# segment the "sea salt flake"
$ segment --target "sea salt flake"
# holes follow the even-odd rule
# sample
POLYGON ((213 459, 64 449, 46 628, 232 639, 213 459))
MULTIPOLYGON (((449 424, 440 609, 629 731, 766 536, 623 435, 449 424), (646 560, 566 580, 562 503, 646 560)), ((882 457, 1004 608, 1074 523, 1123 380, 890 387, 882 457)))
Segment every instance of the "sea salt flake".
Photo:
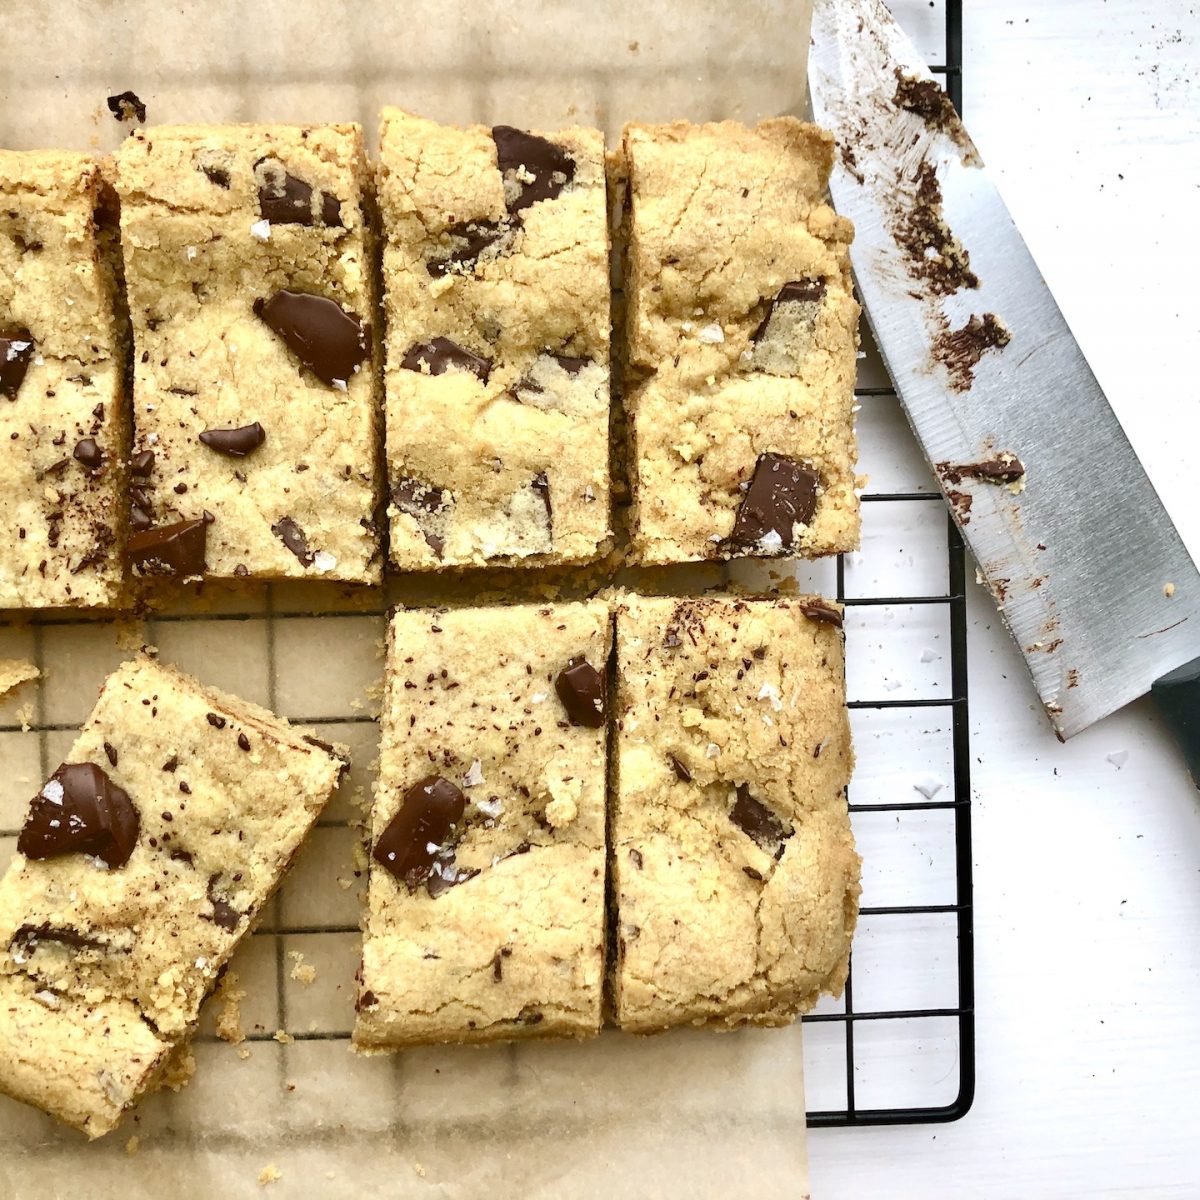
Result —
POLYGON ((56 805, 61 805, 63 801, 65 793, 63 784, 57 780, 50 780, 44 785, 41 795, 49 802, 56 805))
POLYGON ((475 758, 463 779, 463 787, 468 788, 478 786, 484 783, 484 776, 482 771, 481 760, 475 758))
POLYGON ((334 555, 326 551, 319 551, 314 554, 313 565, 320 571, 325 572, 333 570, 337 565, 337 560, 334 555))
POLYGON ((758 700, 769 700, 772 708, 775 712, 781 711, 783 706, 779 694, 778 690, 771 682, 764 682, 761 687, 757 697, 758 700))
POLYGON ((899 680, 891 679, 885 680, 883 685, 885 689, 890 692, 898 689, 902 686, 899 680))
POLYGON ((781 535, 777 530, 771 529, 766 532, 760 540, 760 546, 763 551, 767 553, 778 553, 782 548, 783 544, 781 535))
POLYGON ((498 817, 503 811, 503 802, 498 798, 476 800, 474 805, 486 816, 492 818, 498 817))
POLYGON ((251 235, 265 243, 271 237, 271 226, 269 220, 262 219, 251 224, 250 229, 251 235))
POLYGON ((697 333, 697 338, 700 342, 710 344, 719 344, 724 342, 725 338, 723 330, 720 325, 714 322, 702 327, 697 333))
POLYGON ((194 260, 197 256, 197 247, 189 245, 185 248, 186 258, 190 261, 194 260))
POLYGON ((1116 769, 1120 770, 1128 760, 1129 754, 1128 750, 1121 750, 1107 754, 1106 758, 1116 769))
POLYGON ((941 657, 932 648, 926 648, 921 651, 920 661, 927 664, 937 660, 941 657))
POLYGON ((709 759, 714 759, 720 756, 721 752, 720 746, 715 743, 710 743, 707 744, 705 752, 705 757, 709 759))
POLYGON ((931 799, 945 787, 944 780, 931 773, 925 773, 913 782, 914 789, 921 793, 927 800, 931 799))

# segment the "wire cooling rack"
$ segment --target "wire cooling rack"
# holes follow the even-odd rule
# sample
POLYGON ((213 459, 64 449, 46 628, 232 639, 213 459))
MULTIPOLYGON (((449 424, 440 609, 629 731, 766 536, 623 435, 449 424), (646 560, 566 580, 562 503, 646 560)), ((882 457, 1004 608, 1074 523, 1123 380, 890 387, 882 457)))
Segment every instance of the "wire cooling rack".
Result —
MULTIPOLYGON (((864 494, 864 526, 869 530, 875 513, 887 506, 928 506, 946 526, 946 588, 932 595, 856 595, 843 557, 836 564, 837 598, 849 607, 848 628, 863 609, 941 609, 946 617, 949 658, 949 694, 912 695, 901 698, 851 698, 852 717, 917 718, 936 712, 949 720, 935 723, 947 741, 949 782, 933 775, 919 776, 904 799, 860 800, 858 776, 851 787, 849 806, 868 869, 860 931, 842 1004, 826 1006, 805 1018, 817 1062, 809 1070, 809 1126, 838 1126, 946 1122, 963 1117, 973 1102, 975 1081, 974 972, 968 690, 964 546, 936 491, 907 490, 864 494), (906 857, 885 853, 880 843, 910 835, 912 823, 920 827, 906 848, 908 860, 923 857, 945 891, 927 903, 875 903, 870 897, 870 856, 873 845, 889 863, 906 857), (870 987, 884 1002, 867 1002, 859 983, 865 953, 876 973, 887 963, 893 970, 917 976, 911 989, 893 975, 895 989, 870 987), (887 835, 863 829, 886 820, 885 814, 894 814, 894 826, 887 835), (916 997, 908 1005, 892 998, 899 992, 916 997), (827 1095, 836 1099, 826 1107, 819 1103, 827 1095)), ((960 112, 962 104, 962 0, 945 0, 945 62, 932 65, 960 112)), ((862 405, 898 404, 890 386, 858 388, 862 405)), ((872 748, 855 722, 860 774, 872 748)), ((848 670, 862 642, 847 632, 848 670)), ((901 738, 912 721, 899 720, 890 732, 901 738)))

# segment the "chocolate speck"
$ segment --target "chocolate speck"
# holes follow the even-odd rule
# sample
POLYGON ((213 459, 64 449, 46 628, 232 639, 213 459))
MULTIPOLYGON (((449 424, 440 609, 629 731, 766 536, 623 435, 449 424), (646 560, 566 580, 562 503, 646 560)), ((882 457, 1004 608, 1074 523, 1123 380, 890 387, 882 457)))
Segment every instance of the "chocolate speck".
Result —
POLYGON ((109 111, 118 122, 126 122, 135 120, 140 124, 144 124, 147 118, 147 109, 145 104, 131 89, 120 93, 107 97, 106 102, 109 111))

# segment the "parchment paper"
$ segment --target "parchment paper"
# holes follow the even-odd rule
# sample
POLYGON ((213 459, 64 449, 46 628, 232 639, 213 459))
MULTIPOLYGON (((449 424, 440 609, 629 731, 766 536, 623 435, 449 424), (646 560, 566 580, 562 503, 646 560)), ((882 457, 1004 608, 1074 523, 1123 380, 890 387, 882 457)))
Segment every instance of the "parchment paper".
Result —
MULTIPOLYGON (((357 949, 355 889, 337 883, 352 876, 349 800, 342 796, 308 847, 283 897, 234 963, 244 989, 243 1021, 258 1033, 247 1058, 211 1036, 212 1015, 195 1047, 197 1075, 182 1092, 154 1095, 111 1137, 93 1145, 38 1113, 0 1097, 0 1194, 9 1197, 389 1196, 804 1196, 807 1192, 801 1028, 721 1034, 685 1030, 643 1040, 608 1031, 594 1042, 419 1050, 392 1057, 359 1058, 348 1047, 357 949), (293 950, 317 969, 312 984, 292 980, 293 950), (287 1045, 270 1038, 278 1025, 300 1039, 287 1045), (259 1174, 272 1164, 280 1176, 260 1191, 259 1174)), ((600 125, 613 140, 625 119, 746 119, 803 110, 811 0, 556 3, 453 0, 231 3, 11 0, 5 7, 5 52, 0 57, 0 144, 16 148, 59 146, 109 150, 124 134, 105 106, 105 97, 131 88, 148 105, 150 123, 358 120, 374 145, 380 106, 390 102, 438 119, 552 128, 573 123, 600 125)), ((151 633, 164 658, 293 716, 347 720, 329 735, 351 740, 357 759, 349 789, 368 787, 375 729, 366 721, 383 620, 377 615, 284 620, 251 606, 246 622, 163 623, 151 633)), ((0 808, 6 830, 72 735, 104 673, 125 655, 114 626, 96 624, 37 630, 50 677, 40 685, 35 720, 57 731, 14 735, 11 750, 0 808)), ((271 612, 322 607, 320 591, 275 597, 271 612)), ((29 630, 0 631, 19 650, 29 630)))

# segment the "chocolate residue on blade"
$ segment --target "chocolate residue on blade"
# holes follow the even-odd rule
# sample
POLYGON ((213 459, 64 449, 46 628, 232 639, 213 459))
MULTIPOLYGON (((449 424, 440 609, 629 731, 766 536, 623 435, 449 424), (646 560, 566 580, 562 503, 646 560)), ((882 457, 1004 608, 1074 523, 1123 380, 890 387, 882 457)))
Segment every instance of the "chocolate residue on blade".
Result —
POLYGON ((996 484, 1014 484, 1025 476, 1025 467, 1016 455, 1007 451, 1000 451, 993 458, 972 463, 954 464, 944 460, 935 464, 937 472, 946 483, 959 484, 965 479, 973 479, 996 484))
POLYGON ((944 133, 967 152, 964 161, 969 165, 982 165, 974 145, 960 119, 951 100, 944 89, 933 79, 919 79, 905 74, 899 66, 894 71, 897 84, 893 99, 895 105, 918 116, 932 129, 944 133))
POLYGON ((974 370, 986 352, 993 349, 1000 350, 1011 341, 1011 335, 1002 320, 992 313, 986 313, 981 316, 972 315, 966 325, 957 330, 946 330, 934 338, 931 347, 932 356, 948 370, 952 390, 959 392, 969 391, 974 381, 974 370))
POLYGON ((898 199, 892 222, 892 232, 897 244, 909 256, 908 271, 913 278, 925 284, 930 294, 948 296, 964 288, 977 288, 980 280, 971 269, 968 252, 945 223, 943 212, 943 198, 934 165, 928 161, 921 161, 912 179, 899 178, 898 195, 912 197, 907 205, 898 199))
POLYGON ((970 522, 970 511, 973 501, 973 495, 956 490, 951 489, 946 492, 947 498, 958 516, 960 524, 964 526, 970 522))

